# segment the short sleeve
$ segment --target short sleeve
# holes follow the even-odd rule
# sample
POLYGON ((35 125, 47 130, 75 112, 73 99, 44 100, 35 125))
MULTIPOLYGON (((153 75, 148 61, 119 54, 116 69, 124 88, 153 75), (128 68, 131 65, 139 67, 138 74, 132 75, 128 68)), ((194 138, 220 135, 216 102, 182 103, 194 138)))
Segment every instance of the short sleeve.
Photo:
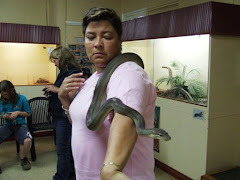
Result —
POLYGON ((22 102, 23 106, 22 107, 22 111, 24 111, 30 114, 31 112, 28 100, 27 99, 25 96, 20 97, 22 98, 22 102))
POLYGON ((125 104, 143 114, 143 113, 150 102, 154 92, 152 92, 152 83, 151 81, 144 70, 136 64, 132 62, 128 62, 119 66, 112 75, 112 76, 107 87, 107 99, 113 97, 119 98, 125 104))

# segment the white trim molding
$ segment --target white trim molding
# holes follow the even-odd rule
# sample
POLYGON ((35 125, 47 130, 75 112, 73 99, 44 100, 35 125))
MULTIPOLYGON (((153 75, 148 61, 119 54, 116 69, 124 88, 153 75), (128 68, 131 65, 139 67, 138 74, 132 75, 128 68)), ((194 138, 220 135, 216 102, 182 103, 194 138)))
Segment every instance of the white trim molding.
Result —
POLYGON ((122 19, 123 23, 125 21, 131 20, 133 19, 142 17, 147 16, 147 8, 144 8, 136 10, 123 14, 122 15, 122 19))

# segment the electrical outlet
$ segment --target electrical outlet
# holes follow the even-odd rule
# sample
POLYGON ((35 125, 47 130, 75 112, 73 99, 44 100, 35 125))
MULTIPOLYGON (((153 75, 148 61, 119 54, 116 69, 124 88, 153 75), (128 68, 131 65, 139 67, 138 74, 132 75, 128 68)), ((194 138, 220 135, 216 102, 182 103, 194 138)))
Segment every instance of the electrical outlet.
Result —
POLYGON ((51 53, 55 48, 51 47, 47 47, 47 54, 50 55, 51 53))

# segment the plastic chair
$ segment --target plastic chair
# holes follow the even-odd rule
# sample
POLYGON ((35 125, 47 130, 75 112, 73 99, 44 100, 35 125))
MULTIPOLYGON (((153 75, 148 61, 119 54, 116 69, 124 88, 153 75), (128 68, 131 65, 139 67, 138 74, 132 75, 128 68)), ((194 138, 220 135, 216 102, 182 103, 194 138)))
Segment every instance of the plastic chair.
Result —
POLYGON ((44 97, 34 97, 36 98, 29 99, 29 102, 31 110, 31 116, 28 117, 29 121, 31 124, 31 125, 33 132, 47 130, 54 130, 54 141, 55 139, 55 131, 54 124, 52 118, 49 113, 48 109, 49 105, 49 101, 48 98, 44 97))

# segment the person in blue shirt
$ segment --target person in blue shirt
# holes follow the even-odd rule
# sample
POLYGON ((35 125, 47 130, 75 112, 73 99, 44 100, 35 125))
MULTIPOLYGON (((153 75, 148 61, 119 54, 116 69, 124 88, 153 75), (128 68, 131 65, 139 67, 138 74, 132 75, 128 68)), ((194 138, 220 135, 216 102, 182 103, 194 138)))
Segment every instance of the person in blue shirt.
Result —
POLYGON ((7 138, 14 134, 16 139, 19 143, 23 145, 23 149, 21 159, 21 165, 23 170, 29 170, 31 169, 31 165, 29 161, 28 160, 27 156, 30 151, 32 143, 32 137, 27 127, 26 117, 30 116, 30 108, 29 103, 26 97, 20 94, 16 93, 15 87, 14 86, 11 82, 7 80, 4 80, 0 82, 0 91, 1 95, 0 106, 0 117, 4 119, 4 123, 3 126, 0 126, 0 144, 7 138))

